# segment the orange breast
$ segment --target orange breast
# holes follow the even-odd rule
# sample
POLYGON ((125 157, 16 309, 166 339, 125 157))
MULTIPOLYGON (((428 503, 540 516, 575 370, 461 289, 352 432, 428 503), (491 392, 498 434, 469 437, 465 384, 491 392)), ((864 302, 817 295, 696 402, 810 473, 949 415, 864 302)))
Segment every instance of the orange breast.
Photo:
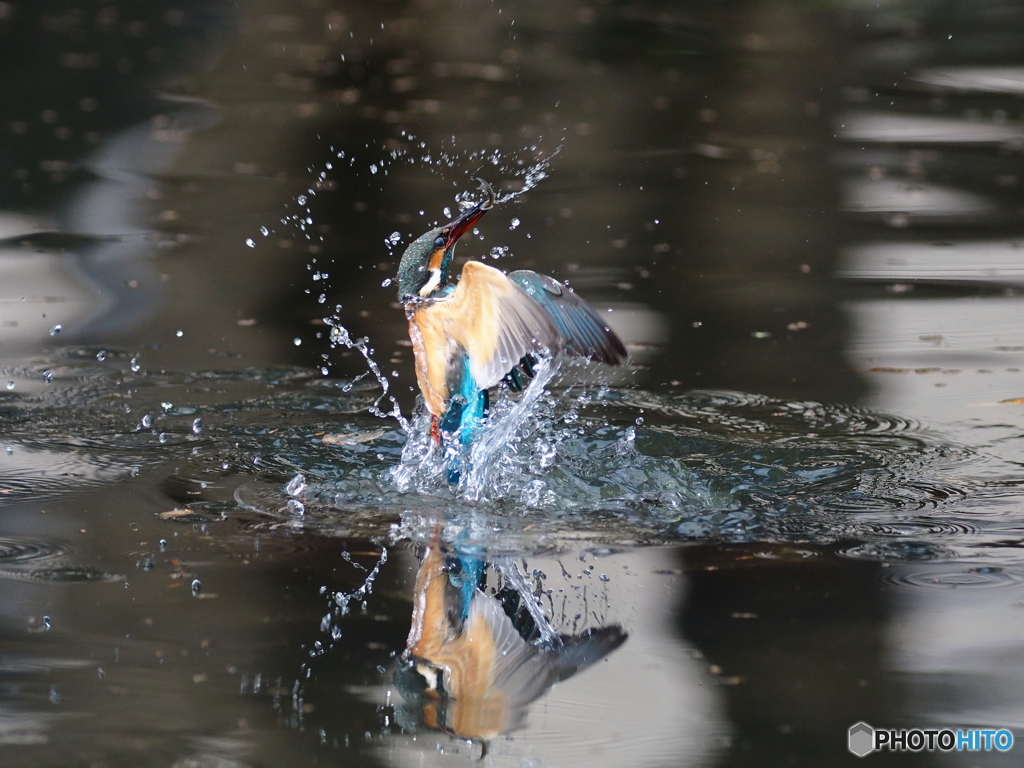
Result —
MULTIPOLYGON (((497 655, 492 629, 478 613, 470 616, 460 634, 455 637, 445 610, 444 593, 448 578, 443 568, 444 558, 439 548, 431 547, 418 572, 414 600, 413 619, 407 646, 414 657, 425 660, 443 670, 447 692, 450 699, 447 703, 447 726, 464 738, 491 738, 505 731, 508 725, 508 697, 494 685, 494 672, 497 655)), ((438 727, 436 706, 428 704, 424 713, 427 721, 438 727)))
POLYGON ((415 312, 409 322, 409 330, 413 348, 417 380, 427 408, 432 415, 440 417, 446 411, 449 395, 446 374, 451 343, 445 331, 444 317, 425 308, 415 312))

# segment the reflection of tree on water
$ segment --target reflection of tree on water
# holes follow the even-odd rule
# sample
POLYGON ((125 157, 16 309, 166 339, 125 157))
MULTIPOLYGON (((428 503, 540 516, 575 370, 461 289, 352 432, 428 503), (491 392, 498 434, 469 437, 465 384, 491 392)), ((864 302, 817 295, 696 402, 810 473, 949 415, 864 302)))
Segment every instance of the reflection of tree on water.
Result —
POLYGON ((530 586, 510 557, 485 560, 486 553, 479 549, 465 551, 449 548, 435 540, 427 548, 416 579, 411 628, 403 661, 396 674, 396 683, 407 704, 396 712, 404 727, 411 729, 421 726, 449 732, 466 739, 488 739, 523 726, 528 705, 545 694, 551 686, 576 674, 623 645, 628 635, 617 625, 591 628, 574 635, 559 634, 551 618, 544 614, 530 586), (497 583, 492 590, 487 585, 489 571, 497 583))

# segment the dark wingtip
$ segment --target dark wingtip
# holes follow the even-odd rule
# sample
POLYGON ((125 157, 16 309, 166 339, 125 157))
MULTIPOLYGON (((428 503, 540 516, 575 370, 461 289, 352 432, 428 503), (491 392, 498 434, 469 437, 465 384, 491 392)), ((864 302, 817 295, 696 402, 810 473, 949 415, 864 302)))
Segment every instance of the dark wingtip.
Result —
POLYGON ((576 636, 561 636, 562 646, 560 651, 561 663, 558 678, 561 682, 606 657, 624 644, 630 635, 618 625, 609 625, 603 627, 591 628, 576 636))
POLYGON ((622 364, 626 361, 628 354, 624 344, 616 333, 609 326, 604 326, 606 344, 600 350, 600 357, 595 358, 608 365, 617 366, 622 364))
POLYGON ((585 310, 580 311, 581 315, 596 322, 592 325, 579 321, 567 338, 567 351, 576 356, 612 366, 622 365, 628 359, 628 353, 623 342, 614 330, 603 323, 592 308, 584 304, 585 310))
POLYGON ((541 306, 556 327, 564 343, 563 351, 571 355, 615 366, 622 364, 627 358, 627 350, 618 335, 606 325, 596 311, 580 297, 553 278, 528 270, 511 272, 508 277, 524 289, 527 295, 541 306))

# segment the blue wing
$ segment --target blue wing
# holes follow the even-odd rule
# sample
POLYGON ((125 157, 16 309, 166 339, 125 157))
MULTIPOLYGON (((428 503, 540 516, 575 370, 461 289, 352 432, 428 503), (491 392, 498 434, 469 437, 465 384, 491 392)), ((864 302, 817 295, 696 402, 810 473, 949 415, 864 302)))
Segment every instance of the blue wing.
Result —
POLYGON ((625 360, 627 353, 620 339, 600 318, 594 310, 566 286, 551 277, 531 271, 522 270, 509 273, 508 278, 523 288, 528 296, 539 304, 555 326, 562 338, 563 348, 559 351, 612 365, 619 365, 625 360))
MULTIPOLYGON (((487 390, 502 381, 513 390, 522 389, 538 356, 568 354, 617 366, 627 358, 622 342, 591 307, 560 282, 532 271, 517 271, 508 275, 478 262, 467 262, 457 287, 448 294, 416 310, 414 344, 417 355, 417 375, 429 409, 439 420, 440 429, 451 435, 459 430, 463 447, 469 446, 487 409, 487 390)), ((457 482, 461 462, 457 456, 453 459, 449 478, 457 482)))

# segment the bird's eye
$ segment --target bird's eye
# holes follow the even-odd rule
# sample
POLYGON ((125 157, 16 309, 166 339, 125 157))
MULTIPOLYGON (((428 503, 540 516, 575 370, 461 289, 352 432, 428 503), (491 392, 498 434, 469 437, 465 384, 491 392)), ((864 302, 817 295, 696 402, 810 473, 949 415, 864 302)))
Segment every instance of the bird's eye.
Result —
POLYGON ((435 247, 439 248, 444 246, 447 240, 442 236, 438 236, 434 242, 435 247))

